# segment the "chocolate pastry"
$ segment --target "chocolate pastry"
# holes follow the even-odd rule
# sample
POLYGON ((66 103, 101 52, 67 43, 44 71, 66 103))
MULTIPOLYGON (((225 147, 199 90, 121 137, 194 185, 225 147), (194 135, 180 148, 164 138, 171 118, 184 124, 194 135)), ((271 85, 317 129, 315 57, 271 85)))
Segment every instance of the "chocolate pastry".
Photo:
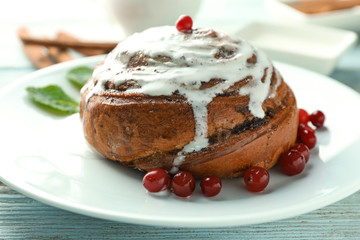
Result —
POLYGON ((223 178, 240 177, 250 166, 259 166, 269 169, 276 163, 281 153, 287 151, 296 140, 298 119, 296 101, 293 93, 266 55, 242 39, 234 39, 223 33, 208 29, 197 28, 189 32, 178 32, 175 27, 165 26, 150 29, 133 35, 118 45, 95 69, 92 77, 83 88, 80 110, 86 140, 101 154, 112 160, 120 162, 124 165, 146 171, 155 168, 162 168, 175 173, 178 169, 190 171, 196 178, 213 175, 223 178))

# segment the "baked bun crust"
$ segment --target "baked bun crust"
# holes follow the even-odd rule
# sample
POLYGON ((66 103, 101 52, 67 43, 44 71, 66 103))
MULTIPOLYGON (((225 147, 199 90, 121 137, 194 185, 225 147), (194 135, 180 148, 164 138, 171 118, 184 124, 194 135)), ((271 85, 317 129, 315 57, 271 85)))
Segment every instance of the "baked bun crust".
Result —
MULTIPOLYGON (((168 94, 161 92, 156 94, 139 91, 136 89, 146 89, 146 85, 141 85, 141 81, 132 77, 118 82, 116 76, 132 73, 135 71, 148 71, 143 67, 155 66, 176 62, 173 56, 155 54, 155 56, 142 51, 129 52, 118 49, 116 57, 110 57, 98 66, 94 73, 94 77, 83 87, 80 111, 86 140, 100 153, 109 159, 120 162, 124 165, 146 171, 155 168, 161 168, 174 171, 178 169, 190 171, 196 178, 214 175, 224 178, 240 177, 250 166, 259 166, 269 169, 276 163, 281 153, 287 151, 296 140, 298 120, 296 102, 294 94, 271 63, 262 67, 261 75, 240 74, 237 80, 214 93, 209 101, 203 105, 206 112, 199 118, 198 112, 201 105, 196 105, 190 94, 183 91, 180 84, 168 94), (111 74, 105 78, 98 77, 104 75, 104 69, 111 67, 110 60, 121 59, 124 55, 128 56, 123 71, 117 70, 117 74, 111 74), (257 84, 265 86, 266 96, 260 101, 253 97, 251 89, 248 94, 240 94, 242 90, 257 84), (256 101, 260 102, 260 109, 254 108, 256 101), (193 150, 186 150, 190 144, 193 150), (200 126, 205 123, 205 131, 200 126), (205 139, 206 143, 201 143, 205 139)), ((203 82, 203 76, 199 76, 199 82, 196 91, 203 92, 210 92, 225 82, 227 78, 215 77, 203 82)), ((253 49, 243 61, 249 69, 258 64, 262 57, 257 49, 253 49)), ((198 30, 199 34, 191 33, 194 37, 209 39, 213 41, 223 40, 216 32, 198 30)), ((212 56, 218 60, 227 61, 233 50, 212 56)), ((233 44, 241 44, 235 40, 233 44)))

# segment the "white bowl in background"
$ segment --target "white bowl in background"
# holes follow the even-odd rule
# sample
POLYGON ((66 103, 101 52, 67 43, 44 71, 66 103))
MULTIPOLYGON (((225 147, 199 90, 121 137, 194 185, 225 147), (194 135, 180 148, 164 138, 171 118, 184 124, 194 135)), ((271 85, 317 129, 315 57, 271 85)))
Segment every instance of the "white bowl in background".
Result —
POLYGON ((360 32, 360 7, 356 7, 347 9, 332 11, 324 13, 312 14, 306 14, 302 12, 297 10, 285 3, 295 2, 293 0, 265 0, 265 6, 269 13, 275 20, 283 22, 294 22, 310 24, 314 24, 333 27, 341 28, 358 32, 360 32))
POLYGON ((110 13, 114 16, 123 29, 126 35, 129 35, 135 32, 139 32, 145 30, 146 28, 164 25, 173 25, 181 14, 185 14, 194 17, 200 7, 202 0, 180 0, 182 1, 174 0, 111 0, 107 2, 110 13))
POLYGON ((299 66, 327 75, 332 72, 342 54, 356 43, 357 39, 357 35, 353 32, 345 30, 318 26, 310 25, 303 25, 257 22, 253 22, 238 31, 236 35, 246 40, 266 52, 271 59, 299 66))

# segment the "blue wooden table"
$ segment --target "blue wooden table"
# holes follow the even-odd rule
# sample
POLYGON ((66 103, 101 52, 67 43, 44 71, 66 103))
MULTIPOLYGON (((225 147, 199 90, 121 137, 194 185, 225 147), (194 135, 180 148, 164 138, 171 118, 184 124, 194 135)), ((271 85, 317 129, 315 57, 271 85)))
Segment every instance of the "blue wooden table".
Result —
MULTIPOLYGON (((226 228, 197 228, 193 229, 143 226, 114 222, 88 217, 58 209, 41 203, 25 196, 0 183, 0 239, 299 239, 360 239, 360 191, 336 203, 318 210, 296 217, 279 221, 255 225, 226 228)), ((60 23, 64 26, 87 26, 89 22, 94 26, 101 25, 100 17, 92 12, 92 19, 84 17, 73 24, 73 18, 77 14, 61 17, 56 9, 49 10, 46 14, 42 12, 30 14, 27 10, 20 11, 18 7, 26 1, 15 0, 11 3, 0 17, 0 37, 1 41, 0 52, 4 54, 0 58, 0 87, 35 70, 23 55, 15 33, 18 26, 25 24, 41 32, 52 26, 58 29, 60 23), (93 20, 96 16, 100 19, 93 20), (40 18, 39 14, 44 14, 40 18)), ((261 4, 262 0, 244 1, 225 1, 221 4, 213 0, 208 0, 203 6, 198 16, 198 23, 217 26, 232 23, 232 27, 238 24, 258 18, 263 19, 267 17, 261 4), (212 17, 217 14, 217 19, 212 17)), ((331 76, 360 92, 360 45, 358 45, 342 58, 331 76)), ((44 4, 49 1, 38 0, 30 2, 34 4, 44 4)), ((63 4, 71 3, 71 0, 63 0, 63 4)), ((77 4, 85 4, 87 0, 82 0, 77 4)))

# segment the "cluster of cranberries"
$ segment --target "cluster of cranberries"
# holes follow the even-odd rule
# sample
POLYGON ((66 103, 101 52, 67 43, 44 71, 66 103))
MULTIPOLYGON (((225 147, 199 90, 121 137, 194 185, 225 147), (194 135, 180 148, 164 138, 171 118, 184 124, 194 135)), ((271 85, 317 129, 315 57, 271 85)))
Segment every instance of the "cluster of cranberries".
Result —
MULTIPOLYGON (((163 191, 169 188, 176 195, 183 198, 186 198, 191 196, 195 189, 195 180, 191 173, 187 171, 179 171, 170 179, 169 175, 164 169, 157 168, 147 172, 143 178, 143 186, 150 192, 158 192, 163 191)), ((221 190, 222 184, 220 178, 216 176, 209 176, 202 179, 200 184, 202 192, 205 196, 210 197, 216 196, 221 190)))
POLYGON ((282 154, 278 162, 280 169, 286 174, 290 176, 296 175, 300 173, 304 170, 305 166, 309 159, 310 155, 310 150, 315 147, 317 140, 314 129, 308 125, 310 121, 316 129, 321 128, 324 124, 325 119, 325 115, 320 111, 316 111, 309 115, 307 111, 303 109, 299 109, 299 123, 297 137, 297 141, 295 145, 290 148, 290 150, 282 154))

